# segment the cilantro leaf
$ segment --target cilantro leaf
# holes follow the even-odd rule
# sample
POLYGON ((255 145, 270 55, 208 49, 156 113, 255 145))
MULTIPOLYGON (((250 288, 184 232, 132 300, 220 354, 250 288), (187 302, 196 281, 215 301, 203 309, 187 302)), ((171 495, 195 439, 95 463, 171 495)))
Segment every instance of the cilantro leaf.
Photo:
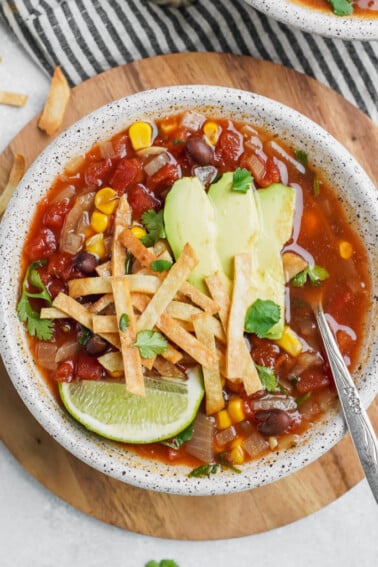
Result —
POLYGON ((159 562, 152 560, 148 561, 145 565, 145 567, 179 567, 179 566, 174 560, 170 559, 163 559, 159 562))
POLYGON ((294 154, 296 158, 302 165, 306 166, 308 162, 308 156, 306 152, 302 150, 294 150, 294 154))
POLYGON ((275 323, 279 322, 281 309, 277 304, 270 300, 264 300, 258 299, 248 308, 245 319, 245 331, 249 333, 255 333, 260 338, 264 338, 275 323))
POLYGON ((233 181, 232 190, 238 192, 245 193, 252 187, 253 178, 250 171, 244 168, 237 168, 233 175, 233 181))
POLYGON ((143 213, 141 219, 143 224, 147 230, 148 234, 140 239, 145 246, 150 246, 156 243, 159 239, 167 237, 166 236, 164 225, 163 212, 162 208, 158 213, 153 209, 149 209, 143 213))
POLYGON ((183 444, 184 443, 192 438, 194 429, 192 424, 185 429, 180 433, 173 438, 163 441, 161 443, 173 449, 178 450, 183 444))
POLYGON ((277 389, 278 385, 277 379, 272 369, 268 367, 261 366, 256 364, 256 366, 259 376, 261 382, 264 388, 269 392, 273 392, 277 389))
POLYGON ((145 330, 137 333, 137 339, 134 345, 139 348, 140 353, 143 358, 151 358, 158 354, 162 354, 168 348, 168 343, 166 339, 160 332, 156 331, 149 330, 145 330))
POLYGON ((121 332, 123 332, 128 328, 129 324, 129 317, 127 313, 123 313, 120 318, 119 323, 119 328, 121 332))
POLYGON ((320 192, 320 187, 322 182, 321 182, 317 176, 314 176, 313 183, 313 192, 315 196, 319 196, 320 192))
POLYGON ((344 16, 351 15, 353 12, 353 6, 351 2, 351 0, 328 0, 328 1, 331 5, 333 9, 333 13, 338 16, 344 16))
POLYGON ((188 475, 190 477, 197 477, 195 478, 204 477, 210 477, 211 474, 215 474, 218 470, 221 464, 217 463, 215 464, 207 464, 201 465, 198 467, 192 470, 188 475))
POLYGON ((44 265, 45 261, 41 260, 33 262, 28 266, 22 285, 22 291, 21 296, 16 308, 17 314, 20 321, 26 324, 27 331, 31 336, 35 336, 41 340, 51 340, 53 332, 53 320, 41 319, 39 313, 34 310, 30 302, 30 298, 45 300, 50 306, 52 302, 47 290, 41 279, 40 275, 36 269, 44 265), (29 286, 36 288, 40 291, 35 293, 28 291, 29 286))
POLYGON ((306 284, 309 279, 311 284, 316 286, 329 277, 328 271, 324 268, 318 265, 314 265, 313 267, 309 267, 304 270, 295 276, 292 281, 294 287, 301 287, 306 284))
POLYGON ((168 271, 172 266, 173 265, 171 261, 160 259, 161 260, 156 260, 151 262, 150 266, 153 271, 158 272, 168 271))

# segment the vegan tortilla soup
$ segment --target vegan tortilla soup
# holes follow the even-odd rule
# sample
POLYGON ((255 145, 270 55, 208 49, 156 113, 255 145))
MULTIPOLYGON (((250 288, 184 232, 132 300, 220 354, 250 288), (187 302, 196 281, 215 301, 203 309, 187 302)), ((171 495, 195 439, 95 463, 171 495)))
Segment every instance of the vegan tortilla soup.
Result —
POLYGON ((243 463, 294 446, 305 432, 337 403, 336 392, 311 307, 320 293, 327 316, 350 371, 356 367, 364 333, 364 323, 369 304, 370 285, 366 252, 331 188, 309 165, 311 158, 299 147, 291 148, 252 124, 207 115, 191 110, 149 122, 139 121, 70 162, 38 206, 23 249, 23 262, 17 313, 26 328, 34 360, 59 400, 82 425, 149 458, 189 465, 194 476, 208 475, 219 468, 230 467, 237 472, 243 463))
POLYGON ((325 12, 332 12, 338 16, 353 16, 369 18, 378 17, 378 0, 294 0, 295 3, 299 4, 325 12))

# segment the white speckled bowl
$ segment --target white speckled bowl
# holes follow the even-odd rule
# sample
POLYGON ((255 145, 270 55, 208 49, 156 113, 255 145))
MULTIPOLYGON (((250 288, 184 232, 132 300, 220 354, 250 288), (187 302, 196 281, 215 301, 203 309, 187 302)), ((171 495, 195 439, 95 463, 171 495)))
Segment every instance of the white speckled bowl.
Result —
POLYGON ((359 40, 366 41, 378 39, 378 17, 372 18, 354 16, 342 17, 334 15, 330 8, 329 13, 311 8, 298 4, 292 0, 244 0, 256 9, 277 20, 305 31, 325 36, 348 40, 359 40))
POLYGON ((84 118, 61 135, 46 149, 29 169, 10 202, 0 227, 0 253, 3 268, 0 272, 0 341, 2 357, 17 391, 33 415, 50 434, 70 452, 93 467, 122 481, 144 488, 171 493, 190 495, 223 494, 246 490, 272 482, 307 465, 332 447, 346 432, 341 414, 330 414, 325 421, 316 425, 297 447, 281 453, 273 453, 261 460, 243 466, 241 475, 226 471, 211 478, 188 478, 188 469, 182 466, 170 466, 143 459, 87 431, 67 415, 54 398, 35 366, 28 348, 24 329, 16 317, 16 306, 22 245, 37 203, 44 195, 54 179, 73 156, 83 153, 99 140, 108 138, 135 120, 163 115, 191 107, 217 114, 245 120, 268 129, 293 146, 306 150, 314 165, 326 172, 326 177, 346 204, 350 219, 364 239, 369 254, 375 298, 371 311, 360 370, 356 376, 363 405, 367 407, 377 391, 378 344, 377 339, 378 305, 377 299, 378 275, 377 231, 378 227, 378 193, 362 169, 340 144, 314 123, 291 109, 268 99, 244 91, 210 86, 183 86, 146 91, 111 103, 84 118))

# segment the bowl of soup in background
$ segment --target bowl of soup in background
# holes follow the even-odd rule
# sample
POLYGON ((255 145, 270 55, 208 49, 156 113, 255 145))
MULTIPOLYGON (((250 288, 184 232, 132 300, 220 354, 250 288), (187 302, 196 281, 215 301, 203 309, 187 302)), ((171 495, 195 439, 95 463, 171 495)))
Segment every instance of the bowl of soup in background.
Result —
POLYGON ((59 136, 39 157, 26 173, 11 201, 2 220, 0 238, 2 259, 7 269, 0 274, 1 296, 1 353, 12 381, 25 404, 40 423, 61 445, 84 462, 117 479, 143 488, 170 493, 193 495, 225 494, 249 489, 278 480, 315 460, 340 440, 345 433, 345 425, 338 407, 333 407, 285 449, 277 452, 273 448, 261 458, 242 464, 238 473, 226 466, 217 475, 189 476, 192 467, 152 459, 90 432, 69 416, 34 362, 24 328, 17 317, 16 308, 19 297, 21 273, 20 268, 24 244, 39 201, 44 197, 55 180, 76 157, 84 155, 95 145, 116 135, 137 121, 153 122, 175 114, 190 113, 248 124, 259 129, 268 132, 271 138, 289 148, 299 149, 321 180, 332 188, 343 207, 347 220, 363 243, 371 279, 361 346, 353 372, 363 404, 366 408, 377 393, 376 372, 378 357, 377 331, 378 307, 373 298, 378 284, 378 257, 376 247, 376 233, 378 222, 378 203, 377 192, 371 181, 347 151, 324 130, 297 112, 274 101, 248 92, 226 88, 195 85, 165 88, 142 92, 111 103, 88 115, 59 136), (33 188, 33 205, 24 197, 33 188))
POLYGON ((352 2, 356 7, 355 12, 347 16, 339 16, 334 14, 330 3, 320 0, 244 0, 249 4, 261 12, 281 22, 295 27, 307 32, 319 34, 323 36, 349 40, 378 40, 378 4, 375 0, 371 2, 363 0, 352 2))

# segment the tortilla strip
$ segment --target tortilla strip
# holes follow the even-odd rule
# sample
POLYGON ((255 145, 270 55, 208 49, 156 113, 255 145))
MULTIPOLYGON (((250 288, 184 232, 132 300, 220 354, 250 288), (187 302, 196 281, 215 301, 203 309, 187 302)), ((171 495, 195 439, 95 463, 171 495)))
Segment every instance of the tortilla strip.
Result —
POLYGON ((114 303, 113 293, 108 293, 103 295, 97 300, 97 301, 91 304, 88 308, 91 313, 96 313, 94 314, 100 313, 105 309, 114 303))
POLYGON ((204 367, 208 367, 217 362, 216 354, 210 350, 207 346, 203 345, 199 340, 182 328, 179 322, 171 318, 167 314, 163 313, 160 317, 157 323, 157 328, 173 342, 185 352, 191 356, 195 360, 204 367))
POLYGON ((206 295, 193 285, 189 282, 185 281, 182 285, 179 291, 183 295, 189 298, 192 302, 194 304, 200 307, 202 310, 211 314, 215 314, 219 311, 219 307, 215 301, 206 295))
POLYGON ((24 106, 28 99, 28 96, 20 93, 17 93, 5 91, 0 91, 0 104, 12 106, 20 107, 24 106))
MULTIPOLYGON (((80 297, 88 295, 107 294, 112 292, 111 277, 105 276, 107 277, 92 277, 75 279, 68 281, 69 295, 72 297, 80 297)), ((161 284, 161 280, 157 276, 149 275, 134 274, 130 275, 117 276, 127 279, 129 287, 131 293, 136 292, 155 294, 161 284)))
POLYGON ((235 256, 234 261, 234 284, 232 296, 227 334, 226 377, 230 380, 241 379, 248 395, 253 393, 262 388, 256 367, 247 348, 244 337, 244 329, 245 317, 248 306, 248 293, 252 276, 252 257, 248 254, 240 254, 235 256))
POLYGON ((98 275, 98 276, 102 277, 111 276, 111 264, 110 260, 108 261, 98 265, 95 270, 98 275))
POLYGON ((4 212, 16 188, 23 176, 25 171, 25 159, 23 155, 18 153, 14 155, 13 163, 12 165, 7 184, 4 189, 0 197, 0 215, 4 212))
POLYGON ((159 318, 165 311, 168 305, 194 268, 197 264, 198 260, 191 246, 187 243, 177 261, 172 266, 159 288, 139 318, 136 325, 137 331, 148 329, 153 329, 159 318))
POLYGON ((110 352, 105 354, 101 356, 97 359, 106 370, 113 376, 115 375, 120 376, 124 374, 124 370, 123 366, 122 355, 120 351, 110 352))
POLYGON ((224 281, 218 272, 204 279, 212 297, 219 307, 219 315, 224 331, 227 332, 229 318, 230 308, 230 300, 228 292, 224 284, 224 281))
POLYGON ((109 333, 117 332, 118 328, 117 319, 117 315, 94 315, 92 320, 93 324, 93 332, 97 334, 105 333, 109 333))
MULTIPOLYGON (((222 384, 219 365, 219 360, 217 359, 215 363, 208 367, 202 367, 206 396, 206 414, 211 415, 219 411, 224 408, 225 402, 223 397, 222 384)), ((212 317, 210 314, 204 313, 192 317, 196 335, 199 341, 207 347, 214 353, 216 353, 216 345, 214 336, 211 331, 209 321, 212 317)))
POLYGON ((145 267, 150 268, 151 262, 155 261, 157 258, 150 250, 146 248, 138 238, 134 235, 132 231, 126 228, 119 234, 119 241, 127 250, 131 252, 136 259, 145 267))
POLYGON ((68 318, 69 316, 63 311, 57 308, 53 307, 43 307, 45 308, 41 308, 40 314, 40 318, 43 319, 57 319, 68 318))
POLYGON ((67 81, 60 68, 61 67, 56 67, 51 80, 49 94, 37 126, 51 136, 59 129, 62 124, 65 112, 70 96, 70 89, 67 81))
MULTIPOLYGON (((93 315, 87 308, 79 303, 73 298, 62 292, 53 300, 53 306, 66 313, 70 318, 74 319, 93 332, 93 326, 92 321, 93 315)), ((117 348, 120 348, 120 342, 118 333, 105 333, 100 335, 111 344, 117 348)))
POLYGON ((176 378, 185 379, 185 373, 181 370, 174 364, 160 355, 158 355, 155 360, 153 366, 160 374, 161 376, 168 377, 176 378))
POLYGON ((142 364, 139 349, 133 345, 136 339, 136 331, 135 318, 131 300, 130 290, 128 280, 122 276, 111 277, 111 282, 117 319, 119 322, 124 314, 128 316, 128 327, 124 330, 119 329, 119 335, 121 343, 121 350, 125 375, 126 389, 130 392, 139 395, 145 395, 144 378, 142 370, 142 364))
POLYGON ((118 206, 115 213, 113 239, 112 245, 111 268, 111 272, 113 276, 125 275, 125 270, 127 253, 125 248, 118 239, 121 232, 126 228, 131 225, 131 210, 125 194, 120 197, 118 206))

